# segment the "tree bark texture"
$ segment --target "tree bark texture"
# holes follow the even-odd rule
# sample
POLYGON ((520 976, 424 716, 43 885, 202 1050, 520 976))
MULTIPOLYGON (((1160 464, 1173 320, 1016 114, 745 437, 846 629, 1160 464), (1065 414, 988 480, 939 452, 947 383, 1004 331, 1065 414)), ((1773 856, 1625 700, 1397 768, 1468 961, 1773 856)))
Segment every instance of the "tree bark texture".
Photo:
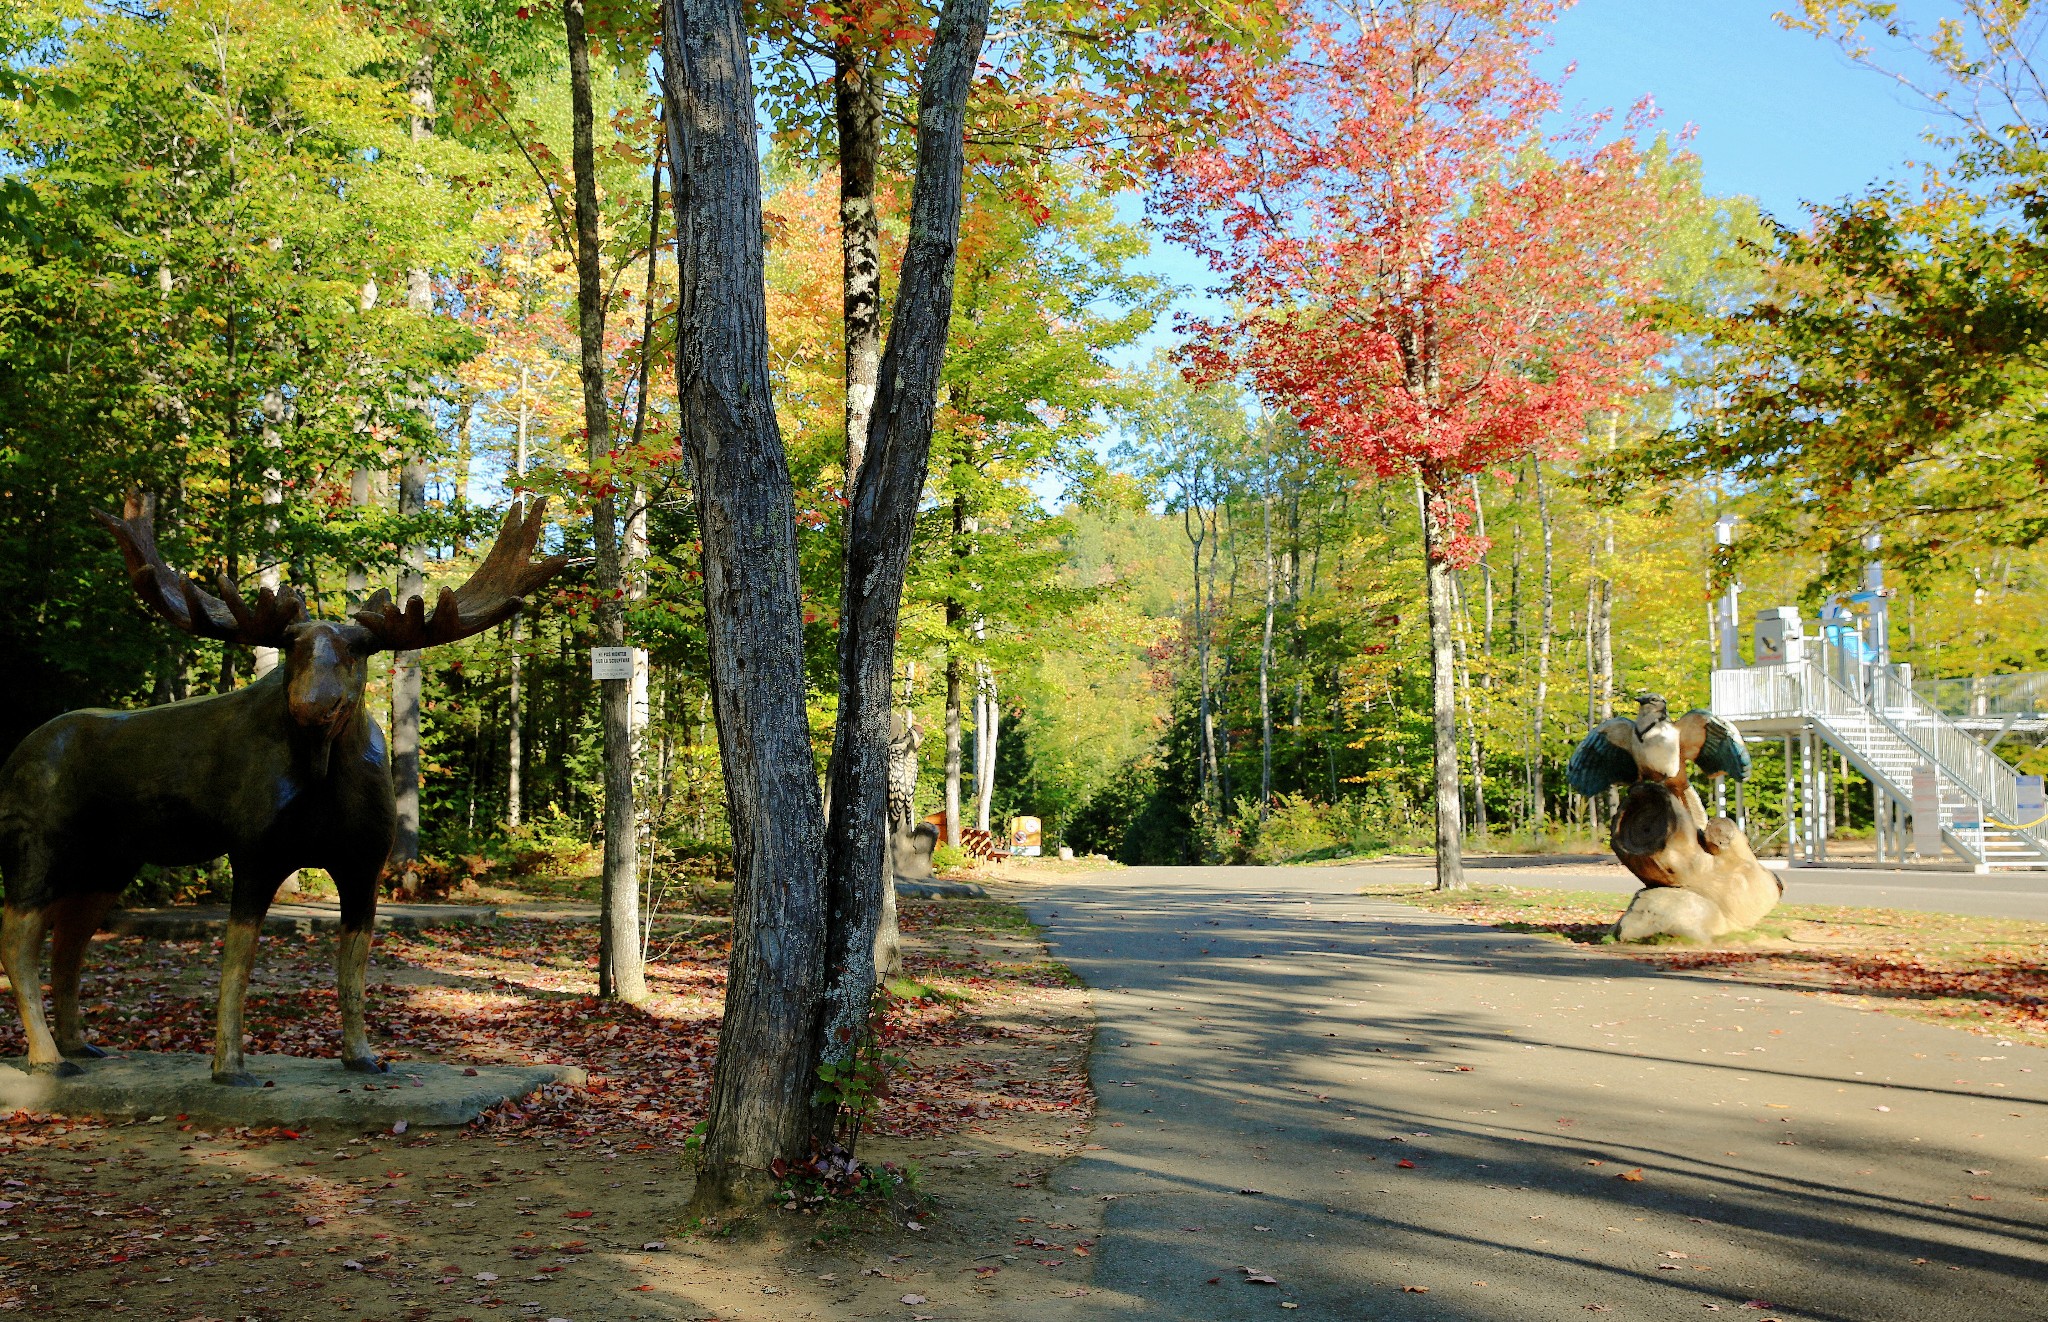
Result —
POLYGON ((850 500, 866 453, 878 379, 881 341, 879 224, 875 202, 882 102, 869 56, 843 47, 835 55, 834 97, 839 156, 846 448, 845 489, 850 500))
POLYGON ((808 730, 793 487, 773 405, 769 371, 758 145, 744 7, 736 0, 665 0, 662 69, 676 217, 679 290, 677 373, 684 448, 690 462, 701 533, 712 695, 733 845, 733 940, 707 1128, 692 1209, 701 1216, 765 1197, 773 1188, 772 1161, 805 1156, 810 1138, 826 922, 822 806, 808 730))
MULTIPOLYGON (((391 766, 397 814, 391 865, 403 879, 403 888, 408 894, 417 889, 416 865, 419 855, 421 653, 416 649, 393 653, 392 678, 391 766)), ((401 518, 417 518, 425 507, 426 465, 408 460, 400 470, 398 509, 401 518)), ((402 602, 425 592, 422 549, 414 542, 404 549, 404 564, 397 577, 397 598, 402 602)))
POLYGON ((999 733, 999 694, 994 672, 986 663, 977 663, 977 721, 975 737, 975 756, 976 828, 985 832, 991 830, 991 813, 999 733))
MULTIPOLYGON (((647 998, 638 909, 638 835, 635 808, 631 678, 601 680, 601 715, 603 732, 604 830, 598 994, 602 998, 635 1004, 647 998)), ((604 355, 606 313, 595 168, 594 113, 583 0, 564 0, 563 11, 570 67, 580 369, 588 460, 594 470, 608 458, 612 444, 604 355)), ((617 497, 607 485, 593 507, 597 636, 603 646, 625 646, 626 579, 617 524, 617 497)))
MULTIPOLYGON (((521 825, 523 797, 523 702, 522 613, 513 615, 509 628, 510 644, 508 695, 507 794, 507 826, 516 829, 521 825)), ((528 430, 530 417, 527 393, 528 369, 522 367, 514 470, 516 487, 523 484, 528 462, 528 430)))
MULTIPOLYGON (((948 650, 945 671, 943 802, 945 817, 944 843, 956 847, 960 845, 963 765, 963 720, 962 715, 963 667, 957 650, 948 650)), ((956 608, 948 604, 948 623, 953 624, 956 608)))
POLYGON ((1430 646, 1436 838, 1436 886, 1440 891, 1463 888, 1461 798, 1457 742, 1456 678, 1452 636, 1453 586, 1447 547, 1453 531, 1447 491, 1418 479, 1426 562, 1430 646))
POLYGON ((1270 680, 1276 599, 1276 582, 1272 535, 1271 498, 1269 493, 1261 496, 1264 582, 1264 608, 1258 670, 1259 701, 1261 736, 1261 762, 1259 819, 1262 823, 1270 817, 1272 794, 1272 723, 1270 697, 1270 680))
MULTIPOLYGON (((832 756, 828 850, 830 920, 826 958, 826 1007, 818 1041, 821 1061, 849 1061, 865 1037, 875 975, 874 950, 888 878, 886 820, 890 718, 897 624, 916 513, 926 479, 940 374, 949 333, 962 192, 965 104, 986 31, 990 0, 946 0, 923 69, 909 233, 863 461, 850 508, 843 571, 838 660, 840 687, 832 756)), ((822 1108, 813 1118, 818 1132, 829 1133, 834 1117, 822 1108)), ((801 710, 801 653, 793 656, 801 710)))
POLYGON ((1531 456, 1534 491, 1537 499, 1541 532, 1542 562, 1537 681, 1534 705, 1530 773, 1532 820, 1539 825, 1545 821, 1547 812, 1544 778, 1544 745, 1555 608, 1554 577, 1554 525, 1543 476, 1541 456, 1531 456))
MULTIPOLYGON (((390 860, 399 873, 405 893, 417 890, 420 822, 420 713, 422 664, 419 650, 394 652, 392 674, 391 767, 397 811, 397 825, 390 860)), ((410 136, 415 143, 432 137, 435 112, 432 54, 426 54, 416 63, 409 80, 410 136)), ((399 473, 398 510, 401 518, 417 518, 425 509, 427 474, 426 463, 415 455, 402 462, 399 473)), ((424 548, 416 539, 405 546, 395 593, 400 604, 424 592, 424 548)), ((432 314, 431 274, 422 267, 407 272, 408 309, 424 317, 432 314)), ((433 423, 427 382, 415 379, 413 404, 424 416, 425 427, 431 432, 433 423)))

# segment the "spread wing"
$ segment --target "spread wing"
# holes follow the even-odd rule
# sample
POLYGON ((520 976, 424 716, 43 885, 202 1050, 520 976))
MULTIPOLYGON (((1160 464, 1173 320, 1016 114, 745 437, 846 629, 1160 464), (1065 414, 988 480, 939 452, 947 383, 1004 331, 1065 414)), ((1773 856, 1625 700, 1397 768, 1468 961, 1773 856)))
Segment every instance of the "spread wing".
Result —
POLYGON ((1706 775, 1726 775, 1738 781, 1747 779, 1751 768, 1751 760, 1740 734, 1729 723, 1704 709, 1696 708, 1686 713, 1677 723, 1679 729, 1681 754, 1685 760, 1695 762, 1706 775))
POLYGON ((1630 783, 1639 778, 1638 766, 1632 749, 1633 723, 1625 717, 1616 717, 1591 730, 1575 751, 1567 767, 1567 782, 1575 792, 1590 797, 1613 786, 1630 783))

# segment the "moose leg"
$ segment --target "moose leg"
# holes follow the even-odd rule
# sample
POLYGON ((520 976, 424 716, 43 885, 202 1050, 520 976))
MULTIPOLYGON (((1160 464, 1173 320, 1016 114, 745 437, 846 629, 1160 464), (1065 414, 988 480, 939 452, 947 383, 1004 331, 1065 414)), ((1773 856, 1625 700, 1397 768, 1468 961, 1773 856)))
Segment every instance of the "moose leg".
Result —
POLYGON ((53 929, 51 978, 58 1047, 64 1056, 94 1058, 106 1056, 106 1052, 84 1041, 79 1002, 80 979, 84 957, 91 939, 118 898, 118 892, 103 892, 72 896, 51 906, 53 929))
POLYGON ((388 1069, 378 1058, 369 1044, 365 1024, 367 968, 374 930, 377 872, 373 870, 362 876, 335 876, 341 909, 341 923, 335 951, 337 990, 342 1022, 341 1062, 346 1069, 362 1072, 382 1072, 388 1069))
POLYGON ((260 1081, 245 1070, 242 1044, 244 1004, 256 954, 263 915, 250 916, 231 915, 224 938, 212 1079, 217 1084, 246 1087, 260 1086, 260 1081))
POLYGON ((41 953, 47 921, 46 910, 8 904, 0 915, 0 963, 8 975, 27 1041, 28 1071, 33 1074, 74 1075, 82 1072, 79 1067, 63 1059, 48 1024, 43 1007, 41 972, 41 953))

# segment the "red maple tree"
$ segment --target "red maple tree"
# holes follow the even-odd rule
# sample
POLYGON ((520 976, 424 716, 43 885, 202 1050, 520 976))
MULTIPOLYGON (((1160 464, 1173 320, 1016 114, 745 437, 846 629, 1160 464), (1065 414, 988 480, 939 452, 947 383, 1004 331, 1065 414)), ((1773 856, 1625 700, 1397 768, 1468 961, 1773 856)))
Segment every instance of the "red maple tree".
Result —
POLYGON ((1433 677, 1439 887, 1462 885, 1460 804, 1450 646, 1451 570, 1476 550, 1465 533, 1467 476, 1570 447, 1589 415, 1629 392, 1662 342, 1639 317, 1660 201, 1633 131, 1600 145, 1605 120, 1564 115, 1558 88, 1531 67, 1560 6, 1552 0, 1379 0, 1340 9, 1306 0, 1279 0, 1276 39, 1256 49, 1189 37, 1167 48, 1162 61, 1186 80, 1213 130, 1204 144, 1161 161, 1160 204, 1174 236, 1201 253, 1222 278, 1234 316, 1189 320, 1188 372, 1199 379, 1240 379, 1294 419, 1324 453, 1383 480, 1410 479, 1423 501, 1433 677))

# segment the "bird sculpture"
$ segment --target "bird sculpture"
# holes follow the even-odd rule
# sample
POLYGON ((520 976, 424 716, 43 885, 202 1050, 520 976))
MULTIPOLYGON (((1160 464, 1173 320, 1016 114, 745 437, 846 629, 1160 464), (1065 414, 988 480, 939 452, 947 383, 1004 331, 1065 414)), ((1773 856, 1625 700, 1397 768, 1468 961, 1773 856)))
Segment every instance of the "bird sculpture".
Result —
POLYGON ((1708 821, 1702 801, 1686 779, 1685 764, 1694 763, 1707 775, 1727 775, 1739 781, 1747 778, 1752 763, 1739 733, 1725 721, 1705 709, 1695 708, 1673 722, 1664 697, 1646 692, 1638 696, 1639 711, 1635 718, 1615 717, 1593 728, 1576 749, 1567 767, 1566 780, 1574 791, 1589 796, 1635 781, 1651 781, 1664 785, 1684 802, 1698 829, 1704 830, 1708 821))

